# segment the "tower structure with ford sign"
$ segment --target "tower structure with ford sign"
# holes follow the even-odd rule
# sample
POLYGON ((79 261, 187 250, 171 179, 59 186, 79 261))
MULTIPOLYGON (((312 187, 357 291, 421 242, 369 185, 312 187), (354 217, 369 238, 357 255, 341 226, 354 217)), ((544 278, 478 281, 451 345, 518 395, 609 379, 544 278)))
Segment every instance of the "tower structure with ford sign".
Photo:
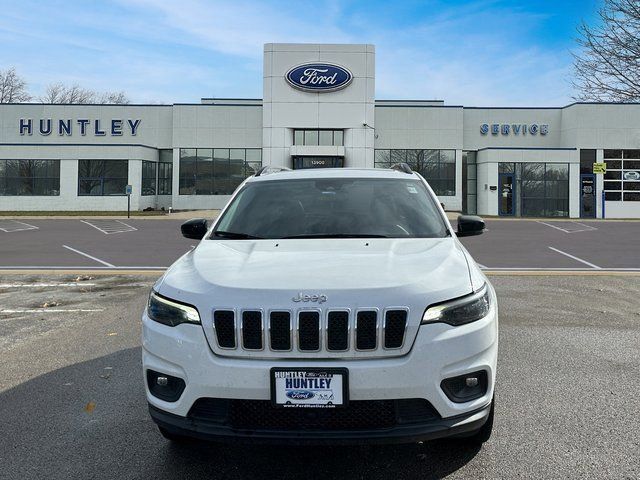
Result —
POLYGON ((640 218, 640 104, 577 103, 552 108, 473 106, 452 105, 441 100, 375 100, 375 49, 373 45, 297 44, 265 44, 262 99, 203 98, 200 103, 164 105, 76 105, 0 104, 0 211, 126 210, 126 186, 132 184, 131 209, 158 208, 193 209, 222 207, 239 184, 264 164, 292 168, 375 168, 405 162, 427 179, 447 209, 483 215, 590 218, 602 216, 604 200, 607 218, 640 218))

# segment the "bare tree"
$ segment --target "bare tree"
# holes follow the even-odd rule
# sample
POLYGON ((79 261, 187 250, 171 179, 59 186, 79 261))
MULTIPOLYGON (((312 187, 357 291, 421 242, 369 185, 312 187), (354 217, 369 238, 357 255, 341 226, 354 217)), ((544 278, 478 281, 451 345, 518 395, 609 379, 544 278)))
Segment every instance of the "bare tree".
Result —
POLYGON ((124 91, 119 91, 117 92, 105 92, 99 95, 98 101, 95 103, 106 104, 129 104, 130 100, 124 91))
POLYGON ((123 91, 117 92, 105 92, 101 93, 81 87, 78 84, 68 85, 59 82, 50 84, 47 88, 45 94, 38 99, 43 103, 64 104, 88 104, 92 103, 101 104, 127 104, 131 102, 123 91))
POLYGON ((598 12, 600 22, 595 26, 589 26, 584 22, 578 27, 579 37, 577 41, 582 50, 578 53, 574 53, 574 74, 573 85, 579 93, 574 97, 579 100, 640 102, 640 0, 605 0, 598 12))
POLYGON ((96 94, 93 91, 83 88, 76 84, 69 86, 67 86, 60 82, 56 83, 53 83, 48 86, 44 95, 39 98, 42 103, 69 104, 82 104, 91 103, 96 94))
POLYGON ((15 68, 12 67, 4 71, 0 69, 0 103, 13 103, 28 102, 32 98, 26 90, 26 83, 16 72, 15 68))

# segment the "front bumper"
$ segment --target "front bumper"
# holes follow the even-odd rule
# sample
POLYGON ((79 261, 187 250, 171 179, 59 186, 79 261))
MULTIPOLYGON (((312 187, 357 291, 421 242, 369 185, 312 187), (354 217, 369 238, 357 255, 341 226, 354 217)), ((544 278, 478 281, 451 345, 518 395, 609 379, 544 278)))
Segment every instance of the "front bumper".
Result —
POLYGON ((171 433, 177 435, 205 440, 228 442, 255 443, 333 444, 379 444, 410 443, 471 434, 481 428, 489 417, 491 405, 469 413, 450 418, 439 418, 417 424, 401 425, 386 429, 380 429, 337 431, 297 431, 236 429, 223 425, 219 425, 171 414, 149 405, 149 411, 154 422, 171 433))
POLYGON ((311 360, 251 359, 228 358, 215 355, 208 346, 202 326, 185 324, 169 327, 150 320, 145 313, 143 317, 143 371, 152 370, 181 378, 185 381, 187 387, 176 402, 166 402, 152 395, 145 382, 147 397, 154 420, 169 431, 190 436, 228 438, 245 437, 258 438, 263 440, 292 438, 298 440, 311 439, 332 442, 342 439, 356 441, 408 441, 462 434, 480 428, 486 419, 494 390, 498 343, 498 329, 497 310, 494 303, 488 316, 480 320, 457 328, 442 324, 421 325, 410 352, 401 357, 350 360, 326 359, 311 360), (270 400, 270 370, 273 366, 284 367, 343 367, 349 370, 349 397, 351 401, 364 400, 424 399, 431 403, 439 417, 423 424, 403 425, 390 429, 341 432, 310 432, 254 431, 249 435, 223 426, 195 424, 188 414, 195 402, 203 398, 270 400), (478 371, 487 371, 488 387, 485 395, 469 402, 457 403, 450 400, 440 386, 443 379, 478 371))

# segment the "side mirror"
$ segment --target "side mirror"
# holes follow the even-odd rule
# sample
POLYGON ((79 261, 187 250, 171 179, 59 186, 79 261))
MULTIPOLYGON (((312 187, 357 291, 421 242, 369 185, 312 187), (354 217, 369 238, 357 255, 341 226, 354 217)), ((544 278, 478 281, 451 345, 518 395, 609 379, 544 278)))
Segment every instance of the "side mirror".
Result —
POLYGON ((458 224, 456 233, 458 237, 470 236, 479 235, 483 233, 485 229, 485 223, 483 219, 478 216, 472 215, 460 215, 457 220, 458 224))
POLYGON ((208 230, 208 220, 199 218, 201 219, 192 219, 185 222, 181 225, 181 231, 183 236, 187 238, 192 239, 200 240, 204 237, 208 230))

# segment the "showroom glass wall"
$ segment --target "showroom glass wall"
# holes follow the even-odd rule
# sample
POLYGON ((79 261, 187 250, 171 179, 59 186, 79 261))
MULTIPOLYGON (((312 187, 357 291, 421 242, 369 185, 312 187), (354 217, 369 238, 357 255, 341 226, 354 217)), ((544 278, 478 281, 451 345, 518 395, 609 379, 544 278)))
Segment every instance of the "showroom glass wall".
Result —
MULTIPOLYGON (((503 163, 498 164, 499 174, 513 174, 515 179, 513 200, 515 204, 514 212, 516 216, 545 217, 569 217, 569 163, 503 163)), ((499 189, 499 194, 506 194, 499 189)))
POLYGON ((78 162, 78 196, 98 196, 125 195, 128 182, 128 160, 112 160, 80 159, 78 162))
POLYGON ((159 150, 159 162, 143 161, 142 166, 141 195, 145 196, 156 195, 171 195, 172 189, 172 149, 159 150))
POLYGON ((400 163, 406 163, 415 171, 421 174, 427 181, 436 194, 440 196, 455 196, 456 192, 455 177, 456 164, 455 163, 455 150, 415 149, 375 149, 374 167, 379 168, 389 168, 394 165, 400 163))
POLYGON ((247 178, 255 174, 262 167, 262 149, 221 149, 213 148, 199 149, 188 148, 180 150, 179 179, 179 195, 229 195, 247 178))
POLYGON ((0 196, 56 196, 60 194, 60 160, 31 160, 27 159, 13 160, 0 159, 0 196))

